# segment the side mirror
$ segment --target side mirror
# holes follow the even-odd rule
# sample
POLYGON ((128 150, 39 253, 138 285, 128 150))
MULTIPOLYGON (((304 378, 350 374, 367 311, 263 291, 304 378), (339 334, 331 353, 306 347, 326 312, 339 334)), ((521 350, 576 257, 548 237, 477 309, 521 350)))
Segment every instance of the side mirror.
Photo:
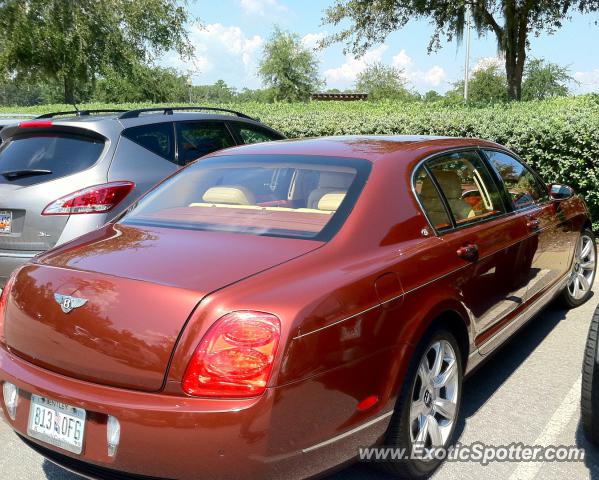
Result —
POLYGON ((575 193, 573 189, 567 185, 559 184, 553 184, 549 186, 549 194, 552 200, 560 201, 568 199, 573 197, 575 193))

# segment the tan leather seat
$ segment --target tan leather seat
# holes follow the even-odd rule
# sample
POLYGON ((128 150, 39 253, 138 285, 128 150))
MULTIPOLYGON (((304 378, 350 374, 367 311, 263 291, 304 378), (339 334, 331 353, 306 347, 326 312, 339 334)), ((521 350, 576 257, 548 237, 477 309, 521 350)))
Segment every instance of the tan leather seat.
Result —
POLYGON ((344 193, 328 193, 321 197, 318 203, 318 210, 327 211, 333 212, 337 210, 345 198, 346 194, 344 193))
POLYGON ((238 205, 255 205, 255 198, 252 192, 241 186, 218 186, 209 188, 203 195, 202 200, 207 203, 238 205))
MULTIPOLYGON (((474 216, 474 213, 468 203, 461 198, 462 194, 461 182, 457 172, 453 171, 434 171, 435 178, 439 184, 448 202, 456 221, 460 221, 474 216)), ((431 180, 427 175, 423 181, 420 197, 433 225, 438 226, 449 224, 449 220, 444 206, 431 180)))
POLYGON ((354 176, 353 174, 341 172, 320 172, 318 187, 310 193, 307 202, 307 208, 318 209, 318 205, 323 196, 330 193, 342 194, 346 194, 353 180, 354 176))

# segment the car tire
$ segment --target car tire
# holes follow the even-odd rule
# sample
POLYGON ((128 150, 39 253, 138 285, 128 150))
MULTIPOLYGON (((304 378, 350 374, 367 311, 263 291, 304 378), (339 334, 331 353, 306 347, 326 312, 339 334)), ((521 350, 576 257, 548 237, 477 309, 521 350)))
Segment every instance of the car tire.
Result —
POLYGON ((590 325, 584 355, 582 374, 581 414, 583 429, 585 436, 592 444, 599 444, 599 369, 597 365, 597 360, 599 320, 599 305, 595 311, 590 325))
POLYGON ((592 294, 592 287, 596 272, 596 266, 597 250, 594 233, 589 229, 584 229, 581 233, 577 242, 569 278, 567 284, 562 293, 561 298, 563 304, 568 308, 574 308, 579 306, 586 302, 592 294), (588 266, 585 270, 585 265, 588 266))
MULTIPOLYGON (((458 342, 453 334, 444 328, 433 328, 420 342, 414 353, 387 432, 385 446, 400 449, 409 452, 413 451, 414 441, 422 431, 423 424, 440 426, 436 431, 435 435, 441 434, 443 447, 446 448, 451 444, 459 416, 461 400, 463 373, 462 358, 458 342), (431 371, 435 366, 433 354, 437 351, 435 345, 443 345, 444 351, 441 374, 446 374, 452 368, 453 376, 442 389, 430 388, 434 382, 425 387, 421 377, 426 373, 423 367, 425 361, 431 371), (454 399, 454 408, 453 418, 450 424, 446 424, 446 418, 435 411, 437 400, 454 399), (425 410, 415 419, 414 414, 420 408, 425 410), (445 424, 441 433, 441 424, 445 424), (430 405, 435 406, 430 410, 430 405), (428 395, 423 391, 429 391, 428 395)), ((402 478, 419 479, 428 478, 441 463, 442 459, 421 459, 411 457, 398 460, 390 460, 378 465, 389 473, 402 478)), ((425 446, 430 446, 432 439, 431 433, 424 434, 425 446)), ((442 375, 433 376, 429 378, 437 378, 442 375)))

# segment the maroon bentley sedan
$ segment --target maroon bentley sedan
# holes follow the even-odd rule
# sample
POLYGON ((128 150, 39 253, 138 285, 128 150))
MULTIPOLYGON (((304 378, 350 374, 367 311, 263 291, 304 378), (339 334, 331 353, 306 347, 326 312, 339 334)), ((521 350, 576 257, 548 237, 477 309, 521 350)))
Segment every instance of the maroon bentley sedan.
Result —
POLYGON ((568 185, 548 185, 513 153, 497 144, 479 140, 423 137, 340 137, 256 145, 222 151, 190 165, 161 184, 119 218, 97 230, 33 259, 12 276, 0 299, 0 376, 3 412, 10 426, 29 446, 59 465, 92 478, 212 478, 306 478, 356 458, 359 446, 382 445, 405 449, 406 455, 386 465, 392 473, 411 478, 425 478, 440 464, 427 453, 450 446, 459 417, 463 378, 556 296, 573 308, 589 298, 595 273, 596 249, 587 207, 568 185))

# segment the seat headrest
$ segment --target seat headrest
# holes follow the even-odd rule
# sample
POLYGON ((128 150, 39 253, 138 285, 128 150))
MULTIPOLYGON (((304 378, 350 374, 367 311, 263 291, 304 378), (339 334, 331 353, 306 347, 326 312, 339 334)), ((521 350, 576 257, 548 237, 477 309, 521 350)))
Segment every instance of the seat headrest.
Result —
POLYGON ((338 172, 321 172, 319 178, 318 188, 336 188, 345 190, 349 189, 354 177, 354 175, 350 173, 338 172))
POLYGON ((462 194, 462 186, 460 178, 457 172, 453 171, 435 171, 434 175, 446 198, 451 199, 460 199, 462 194))
POLYGON ((203 195, 202 200, 207 203, 214 203, 238 205, 255 205, 255 199, 253 194, 245 188, 240 186, 218 186, 209 188, 203 195))
POLYGON ((329 211, 336 211, 344 200, 346 193, 339 192, 341 193, 328 193, 322 196, 318 203, 317 208, 318 210, 329 211))

